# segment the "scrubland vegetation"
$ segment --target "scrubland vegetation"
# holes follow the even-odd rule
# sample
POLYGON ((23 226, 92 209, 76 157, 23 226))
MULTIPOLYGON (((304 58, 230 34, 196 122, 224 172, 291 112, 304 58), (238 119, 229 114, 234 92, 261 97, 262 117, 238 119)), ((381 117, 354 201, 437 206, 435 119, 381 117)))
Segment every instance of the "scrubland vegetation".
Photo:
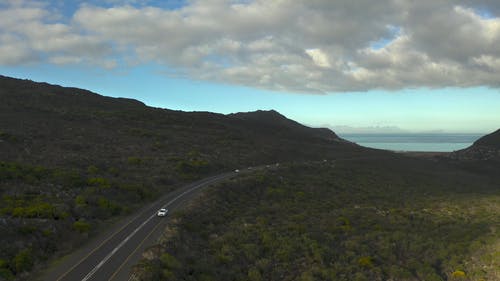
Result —
POLYGON ((358 160, 303 164, 295 164, 242 177, 210 189, 186 211, 177 215, 166 231, 160 244, 151 248, 135 271, 139 280, 362 280, 370 281, 379 280, 499 280, 500 222, 500 191, 495 179, 412 159, 402 158, 390 161, 358 160))
POLYGON ((86 172, 67 169, 50 169, 39 166, 33 166, 4 162, 0 162, 0 215, 1 219, 0 232, 2 239, 0 246, 0 279, 9 280, 27 277, 30 272, 45 261, 53 257, 56 252, 63 253, 70 251, 92 234, 99 230, 103 223, 116 216, 127 214, 155 195, 158 191, 145 185, 128 183, 121 181, 119 175, 112 175, 107 171, 100 171, 95 166, 90 166, 86 172))
POLYGON ((182 112, 148 107, 138 101, 105 97, 86 91, 0 76, 0 280, 31 280, 52 262, 73 251, 119 218, 134 212, 158 196, 199 178, 244 167, 280 162, 279 168, 244 175, 210 190, 187 211, 176 216, 161 243, 146 254, 146 258, 136 269, 138 278, 144 280, 431 280, 499 280, 499 204, 498 149, 489 145, 496 142, 498 134, 488 138, 481 148, 457 154, 447 159, 418 160, 387 152, 366 149, 344 141, 327 129, 311 129, 288 119, 273 110, 225 115, 202 112, 182 112))
POLYGON ((148 107, 135 100, 105 97, 81 89, 69 88, 0 76, 0 280, 31 280, 39 270, 47 268, 51 262, 72 251, 117 219, 137 210, 145 204, 185 183, 210 175, 252 165, 281 161, 315 159, 331 154, 361 154, 367 150, 340 141, 333 132, 305 127, 273 111, 226 115, 203 112, 183 112, 148 107))

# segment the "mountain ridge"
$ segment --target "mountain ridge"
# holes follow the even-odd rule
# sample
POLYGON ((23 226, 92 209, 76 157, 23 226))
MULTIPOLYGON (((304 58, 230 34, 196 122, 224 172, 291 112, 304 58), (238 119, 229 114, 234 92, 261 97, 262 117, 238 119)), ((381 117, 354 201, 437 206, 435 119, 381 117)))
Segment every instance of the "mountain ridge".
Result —
POLYGON ((73 250, 90 236, 105 229, 111 220, 131 213, 161 195, 174 190, 181 185, 203 177, 251 166, 297 161, 301 162, 384 153, 344 142, 329 130, 310 128, 289 119, 275 111, 261 111, 226 115, 208 112, 188 112, 150 107, 139 101, 131 99, 106 97, 90 91, 1 76, 0 81, 0 232, 0 264, 14 264, 16 257, 29 255, 30 263, 14 268, 0 268, 0 274, 7 274, 9 280, 28 280, 26 272, 46 268, 45 262, 73 250))
POLYGON ((475 140, 474 145, 478 146, 480 145, 485 146, 489 146, 493 147, 500 148, 500 129, 499 129, 495 131, 482 137, 476 141, 475 140))
MULTIPOLYGON (((160 195, 174 190, 182 184, 214 174, 257 165, 283 163, 280 167, 301 163, 293 172, 298 174, 309 165, 327 165, 335 171, 344 166, 346 179, 358 179, 360 166, 366 168, 370 177, 353 186, 372 186, 372 179, 381 179, 364 161, 370 159, 376 167, 383 168, 389 160, 397 160, 388 171, 395 174, 400 162, 408 166, 408 175, 413 175, 416 167, 427 171, 428 162, 418 159, 407 158, 392 152, 365 148, 341 139, 332 130, 310 128, 288 118, 273 110, 230 114, 226 115, 208 112, 187 112, 149 107, 142 102, 130 99, 106 97, 86 90, 65 87, 1 76, 0 81, 0 200, 0 236, 2 240, 0 247, 1 274, 7 274, 9 280, 28 280, 32 272, 46 268, 46 262, 73 250, 94 234, 108 227, 110 222, 120 216, 129 215, 160 195), (362 163, 345 169, 345 165, 357 159, 362 163), (15 261, 27 256, 30 262, 18 265, 15 261)), ((261 186, 270 189, 263 194, 273 195, 273 190, 284 184, 282 179, 278 185, 261 186)), ((309 168, 311 176, 317 176, 317 169, 309 168)), ((293 196, 307 196, 302 191, 293 196)), ((348 194, 351 188, 344 188, 348 194)))
MULTIPOLYGON (((149 107, 139 101, 131 99, 106 97, 86 90, 24 80, 2 76, 0 80, 0 94, 3 102, 0 106, 2 110, 1 116, 5 122, 0 129, 7 135, 17 136, 19 140, 24 139, 24 142, 29 142, 40 136, 57 142, 64 138, 68 142, 76 142, 73 138, 75 134, 81 138, 91 135, 90 143, 98 142, 105 146, 105 142, 118 143, 134 134, 160 137, 162 130, 175 131, 180 130, 181 134, 186 134, 186 130, 198 134, 215 136, 223 131, 234 140, 241 138, 253 138, 252 142, 261 144, 273 138, 278 138, 285 142, 310 142, 322 145, 329 145, 333 143, 345 143, 333 131, 310 128, 289 119, 275 111, 260 111, 225 115, 207 112, 187 112, 149 107), (111 135, 110 129, 122 136, 106 137, 111 135)), ((34 143, 41 143, 39 139, 34 143)))
POLYGON ((500 161, 500 129, 495 131, 482 137, 477 140, 470 146, 464 149, 453 152, 450 156, 451 158, 460 160, 464 161, 477 160, 483 161, 488 160, 500 161))

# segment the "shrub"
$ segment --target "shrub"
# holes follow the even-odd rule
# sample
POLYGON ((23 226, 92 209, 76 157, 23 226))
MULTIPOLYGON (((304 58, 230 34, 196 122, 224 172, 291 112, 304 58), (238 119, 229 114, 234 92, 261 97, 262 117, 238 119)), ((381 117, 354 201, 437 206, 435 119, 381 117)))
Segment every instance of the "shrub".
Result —
POLYGON ((453 272, 452 275, 453 278, 457 278, 461 279, 466 277, 466 273, 464 271, 460 270, 457 270, 453 272))
POLYGON ((177 172, 185 176, 188 175, 199 174, 208 172, 210 169, 210 164, 207 160, 191 158, 190 159, 182 160, 178 161, 175 167, 176 172, 177 172))
POLYGON ((165 268, 170 269, 176 269, 181 267, 181 265, 179 261, 173 256, 168 253, 163 253, 165 254, 161 255, 160 260, 165 268))
POLYGON ((14 257, 13 261, 15 269, 17 273, 28 271, 32 268, 33 264, 33 259, 31 251, 31 249, 25 249, 21 251, 14 257))
POLYGON ((25 208, 25 216, 28 217, 32 218, 36 217, 47 218, 52 218, 55 216, 56 210, 54 206, 52 204, 44 202, 39 202, 25 208))
POLYGON ((52 172, 52 177, 54 181, 66 187, 70 188, 74 188, 82 186, 86 184, 85 178, 80 175, 77 171, 54 169, 52 172))
POLYGON ((16 136, 12 135, 2 131, 0 131, 0 139, 3 140, 10 142, 17 142, 18 140, 16 136))
POLYGON ((358 259, 358 264, 363 267, 369 268, 373 267, 373 265, 372 258, 368 256, 365 256, 358 259))
POLYGON ((14 275, 11 270, 10 270, 7 268, 0 268, 0 280, 14 280, 14 275))
POLYGON ((102 209, 108 212, 113 215, 116 215, 120 213, 122 209, 120 205, 113 202, 102 196, 98 198, 98 206, 102 209))
POLYGON ((251 281, 261 281, 262 279, 261 273, 260 272, 257 268, 253 267, 254 268, 250 268, 248 272, 248 279, 251 281))
POLYGON ((76 205, 78 205, 83 206, 87 204, 85 196, 81 195, 77 195, 79 196, 76 196, 75 201, 76 205))
POLYGON ((22 207, 16 207, 12 209, 12 211, 11 215, 14 217, 24 217, 25 215, 25 209, 22 207))
POLYGON ((90 229, 91 225, 87 222, 82 220, 79 220, 73 223, 73 228, 81 233, 88 232, 90 229))
POLYGON ((96 177, 92 178, 89 178, 87 181, 88 184, 94 186, 98 187, 102 189, 106 189, 111 187, 111 185, 107 179, 100 177, 96 177))
POLYGON ((142 163, 142 159, 138 157, 129 157, 127 160, 128 163, 132 165, 140 165, 142 163))
POLYGON ((15 276, 14 276, 13 272, 9 269, 9 265, 7 260, 1 259, 0 260, 0 280, 13 280, 15 276))
POLYGON ((87 170, 88 174, 97 174, 99 170, 96 166, 92 165, 90 166, 88 166, 87 170))

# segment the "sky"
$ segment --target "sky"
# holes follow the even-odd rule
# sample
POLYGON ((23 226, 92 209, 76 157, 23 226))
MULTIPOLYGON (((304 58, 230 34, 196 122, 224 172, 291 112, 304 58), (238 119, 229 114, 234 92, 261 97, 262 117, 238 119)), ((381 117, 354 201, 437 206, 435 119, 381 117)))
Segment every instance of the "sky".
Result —
POLYGON ((500 127, 500 1, 492 0, 380 0, 375 4, 370 0, 238 0, 181 0, 161 1, 119 0, 63 1, 0 0, 0 74, 20 78, 88 89, 103 95, 138 99, 150 106, 189 111, 209 111, 221 113, 274 109, 292 119, 313 127, 328 127, 339 133, 362 132, 426 132, 489 133, 500 127))

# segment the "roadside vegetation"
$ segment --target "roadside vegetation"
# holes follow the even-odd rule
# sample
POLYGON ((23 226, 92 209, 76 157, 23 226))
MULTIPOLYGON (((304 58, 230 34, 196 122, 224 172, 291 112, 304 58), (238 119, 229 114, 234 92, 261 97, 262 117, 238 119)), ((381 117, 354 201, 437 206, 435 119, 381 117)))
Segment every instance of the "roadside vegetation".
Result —
POLYGON ((136 280, 320 280, 371 281, 382 280, 415 281, 419 280, 434 281, 443 280, 492 281, 499 280, 500 250, 500 192, 497 179, 484 175, 477 175, 431 162, 402 157, 388 161, 358 160, 286 165, 240 177, 210 189, 187 210, 174 216, 160 243, 147 251, 145 257, 135 270, 136 280))
POLYGON ((104 97, 92 92, 0 76, 0 280, 30 280, 54 261, 77 248, 121 217, 136 211, 145 204, 185 183, 207 176, 242 167, 278 161, 317 159, 326 155, 359 155, 370 151, 342 141, 331 131, 305 127, 273 111, 265 111, 227 115, 204 112, 183 112, 148 107, 135 100, 104 97))
POLYGON ((185 183, 210 175, 245 167, 273 163, 296 163, 238 178, 210 191, 188 211, 177 216, 160 245, 153 248, 136 271, 143 280, 465 280, 499 280, 498 269, 498 182, 498 150, 482 149, 440 161, 447 162, 448 168, 429 160, 410 159, 392 153, 363 148, 341 140, 331 130, 307 128, 273 111, 261 111, 226 115, 203 112, 183 112, 148 107, 135 100, 105 97, 86 91, 0 76, 0 280, 32 280, 55 260, 73 251, 121 217, 136 211, 145 204, 185 183), (335 164, 332 159, 360 159, 379 159, 379 161, 338 160, 335 164), (488 155, 488 165, 475 155, 488 155), (327 162, 309 162, 323 159, 327 162))
POLYGON ((32 166, 0 161, 0 233, 2 240, 0 247, 0 280, 8 280, 28 278, 30 272, 40 267, 56 253, 62 254, 70 251, 100 229, 104 222, 110 222, 111 218, 127 214, 148 200, 152 199, 159 191, 146 185, 122 182, 118 174, 113 175, 108 172, 100 171, 92 165, 85 172, 67 169, 51 169, 40 166, 32 166))

